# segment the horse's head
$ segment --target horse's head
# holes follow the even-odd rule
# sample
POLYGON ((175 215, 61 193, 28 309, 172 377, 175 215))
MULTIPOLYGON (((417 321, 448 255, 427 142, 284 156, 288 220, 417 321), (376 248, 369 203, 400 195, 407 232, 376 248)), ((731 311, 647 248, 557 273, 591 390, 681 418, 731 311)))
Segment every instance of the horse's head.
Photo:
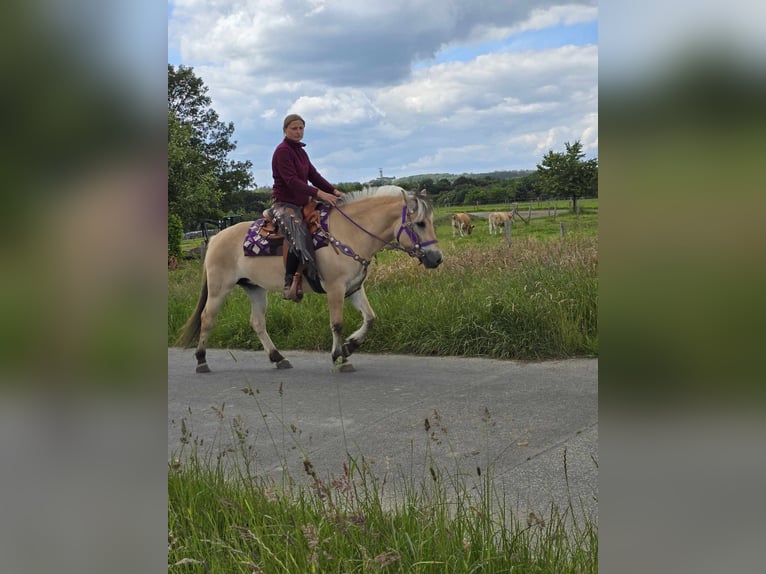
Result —
POLYGON ((408 252, 422 262, 426 268, 437 268, 443 260, 442 252, 436 247, 437 242, 435 229, 433 223, 433 209, 430 203, 420 194, 416 195, 402 190, 402 194, 404 201, 401 223, 396 238, 408 252))
POLYGON ((405 190, 399 186, 387 185, 383 187, 348 193, 336 208, 354 227, 375 240, 373 254, 384 247, 401 250, 416 258, 428 268, 438 267, 442 261, 442 253, 436 246, 437 241, 433 221, 433 208, 423 193, 417 194, 405 190))

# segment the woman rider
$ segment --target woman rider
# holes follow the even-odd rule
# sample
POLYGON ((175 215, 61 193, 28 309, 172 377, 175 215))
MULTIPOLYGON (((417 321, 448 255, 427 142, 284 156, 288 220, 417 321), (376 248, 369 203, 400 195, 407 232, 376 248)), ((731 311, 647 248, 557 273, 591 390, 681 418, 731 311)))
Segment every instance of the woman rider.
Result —
POLYGON ((272 169, 274 182, 272 195, 273 203, 272 208, 282 230, 288 239, 290 247, 286 260, 284 298, 299 302, 303 294, 296 289, 289 293, 294 279, 299 280, 298 270, 301 262, 306 263, 308 270, 313 271, 315 267, 313 246, 311 238, 303 221, 302 207, 315 198, 334 206, 344 194, 323 178, 313 165, 304 149, 305 145, 303 141, 305 122, 299 114, 291 114, 285 117, 283 124, 284 139, 275 149, 272 159, 272 169))

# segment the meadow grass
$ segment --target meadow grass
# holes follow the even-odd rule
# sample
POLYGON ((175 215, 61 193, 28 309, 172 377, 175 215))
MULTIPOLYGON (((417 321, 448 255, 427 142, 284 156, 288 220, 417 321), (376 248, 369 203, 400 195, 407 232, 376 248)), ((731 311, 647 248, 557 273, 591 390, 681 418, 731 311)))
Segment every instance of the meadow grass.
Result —
POLYGON ((204 448, 188 427, 182 426, 181 447, 171 459, 168 475, 168 572, 233 573, 327 573, 331 572, 468 573, 534 572, 538 574, 597 573, 598 537, 596 520, 578 515, 571 498, 567 509, 552 507, 546 516, 531 515, 521 520, 510 511, 502 493, 495 491, 491 466, 469 483, 465 477, 438 467, 429 454, 429 474, 421 480, 403 476, 403 487, 393 490, 371 471, 366 460, 349 456, 338 477, 321 478, 306 458, 303 477, 288 476, 285 461, 281 482, 256 474, 250 461, 257 458, 248 444, 247 431, 235 417, 230 426, 234 439, 225 449, 216 441, 204 448))
MULTIPOLYGON (((271 574, 343 572, 584 574, 598 572, 598 534, 595 519, 583 516, 572 501, 563 509, 552 506, 547 516, 516 517, 495 485, 491 464, 470 478, 456 471, 440 468, 428 454, 428 473, 398 477, 398 489, 373 474, 364 458, 348 457, 337 477, 319 477, 308 458, 304 462, 304 476, 289 476, 286 459, 278 481, 253 466, 258 459, 248 442, 246 430, 236 418, 231 425, 232 440, 203 445, 182 422, 181 446, 171 457, 168 474, 168 572, 271 574)), ((452 239, 448 209, 438 209, 435 220, 445 263, 436 270, 425 270, 403 253, 382 251, 371 265, 366 291, 379 319, 362 351, 441 355, 464 355, 514 359, 538 359, 597 354, 597 214, 588 212, 514 223, 510 248, 502 235, 489 237, 485 220, 478 219, 476 231, 469 237, 452 239), (560 222, 565 224, 566 235, 560 236, 560 222)), ((269 294, 268 328, 276 344, 283 349, 328 350, 331 343, 325 297, 309 293, 300 305, 283 301, 279 294, 269 294)), ((257 349, 261 347, 248 323, 249 301, 238 288, 228 297, 210 341, 212 347, 257 349)), ((202 263, 191 259, 169 274, 168 324, 170 345, 197 301, 202 263)), ((356 328, 358 313, 347 305, 346 334, 356 328)))
MULTIPOLYGON (((556 208, 559 214, 570 209, 571 209, 571 200, 567 199, 549 200, 533 200, 490 204, 440 206, 437 209, 450 214, 459 212, 472 213, 509 212, 516 208, 525 217, 530 205, 533 211, 538 211, 556 208)), ((581 213, 592 213, 597 212, 599 202, 598 198, 579 198, 577 204, 581 213)))
MULTIPOLYGON (((597 214, 565 215, 535 219, 526 224, 517 220, 513 224, 510 247, 503 235, 489 236, 486 220, 476 219, 476 230, 471 236, 452 238, 449 211, 438 210, 434 220, 445 262, 436 270, 426 270, 403 252, 381 251, 371 266, 365 288, 378 320, 361 350, 365 352, 485 357, 502 359, 533 360, 579 356, 598 356, 597 308, 598 275, 597 214), (559 234, 562 222, 566 233, 559 234)), ((270 293, 267 326, 276 345, 282 349, 329 350, 332 343, 325 297, 308 293, 300 305, 282 300, 280 294, 270 293)), ((210 347, 256 349, 262 348, 249 323, 249 301, 241 289, 235 289, 225 302, 210 340, 210 347)), ((169 273, 168 344, 172 345, 177 332, 195 306, 200 284, 201 262, 184 260, 178 269, 169 273)), ((347 303, 343 334, 348 335, 357 328, 361 316, 347 303)))

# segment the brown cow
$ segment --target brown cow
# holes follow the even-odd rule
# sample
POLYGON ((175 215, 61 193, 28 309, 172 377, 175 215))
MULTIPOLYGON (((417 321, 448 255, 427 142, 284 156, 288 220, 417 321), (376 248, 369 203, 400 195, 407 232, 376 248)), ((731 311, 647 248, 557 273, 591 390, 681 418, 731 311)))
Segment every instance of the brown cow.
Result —
POLYGON ((474 228, 469 215, 465 213, 457 213, 452 216, 452 236, 455 237, 455 231, 459 232, 460 237, 464 236, 463 232, 465 231, 467 235, 471 234, 474 228))
POLYGON ((489 223, 489 234, 494 235, 500 228, 504 226, 504 222, 512 220, 512 214, 503 212, 491 212, 488 219, 489 223))

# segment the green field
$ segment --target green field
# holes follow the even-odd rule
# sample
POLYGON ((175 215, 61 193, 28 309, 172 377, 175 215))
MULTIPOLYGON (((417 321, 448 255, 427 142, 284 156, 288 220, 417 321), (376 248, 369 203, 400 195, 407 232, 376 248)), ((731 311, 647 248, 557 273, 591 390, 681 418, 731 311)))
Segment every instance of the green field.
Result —
MULTIPOLYGON (((365 289, 379 319, 361 350, 367 352, 487 357, 503 359, 534 360, 579 356, 598 356, 597 306, 598 268, 597 211, 587 207, 579 217, 569 213, 530 219, 529 224, 514 219, 509 247, 504 235, 489 236, 486 219, 475 218, 476 228, 472 236, 452 238, 450 209, 438 209, 434 218, 445 262, 436 270, 427 270, 401 252, 383 251, 371 265, 365 289)), ((278 293, 269 294, 268 330, 279 349, 330 350, 331 341, 326 300, 322 295, 308 294, 299 305, 284 301, 278 293)), ((249 323, 249 301, 241 290, 235 289, 224 304, 210 341, 210 347, 253 349, 262 348, 249 323)), ((169 273, 168 320, 168 344, 173 345, 177 332, 195 306, 200 282, 201 264, 198 260, 182 260, 179 268, 169 273)), ((355 330, 361 317, 347 303, 344 330, 346 336, 355 330)))
MULTIPOLYGON (((498 211, 503 212, 508 212, 516 208, 524 217, 531 206, 532 211, 553 209, 555 207, 560 214, 564 210, 571 210, 571 201, 559 199, 557 200, 536 200, 495 204, 461 205, 456 205, 448 207, 439 207, 436 211, 451 213, 459 212, 482 213, 498 211)), ((578 199, 577 203, 581 214, 588 212, 597 212, 598 208, 598 198, 587 198, 585 199, 578 199)))

